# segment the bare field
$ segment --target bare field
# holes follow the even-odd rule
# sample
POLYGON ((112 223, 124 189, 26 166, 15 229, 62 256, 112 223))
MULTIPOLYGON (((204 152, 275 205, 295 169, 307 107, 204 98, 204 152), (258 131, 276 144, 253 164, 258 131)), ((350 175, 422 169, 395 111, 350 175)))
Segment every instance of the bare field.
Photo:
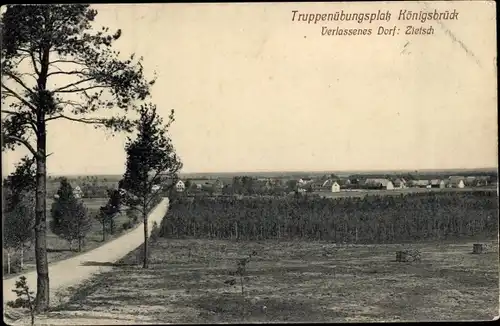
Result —
POLYGON ((137 263, 136 253, 132 253, 110 271, 97 276, 77 289, 70 291, 65 303, 41 318, 39 322, 52 324, 173 323, 257 322, 330 322, 456 320, 490 320, 498 314, 499 289, 498 276, 498 243, 491 241, 494 252, 477 255, 471 254, 473 242, 437 243, 426 243, 411 245, 422 251, 422 261, 418 263, 395 263, 395 252, 404 245, 338 246, 329 243, 307 242, 242 242, 199 240, 173 240, 161 239, 151 247, 151 265, 149 270, 143 270, 137 263), (228 273, 236 269, 236 261, 255 250, 257 254, 248 265, 248 277, 243 297, 239 282, 232 286, 223 282, 235 278, 228 273))
POLYGON ((362 189, 348 190, 344 190, 339 192, 317 191, 312 193, 327 198, 359 197, 364 197, 368 195, 377 196, 392 196, 398 196, 406 194, 420 193, 443 192, 459 192, 482 191, 497 191, 496 187, 487 186, 489 187, 465 188, 433 188, 429 189, 425 188, 409 188, 389 190, 370 190, 362 189))

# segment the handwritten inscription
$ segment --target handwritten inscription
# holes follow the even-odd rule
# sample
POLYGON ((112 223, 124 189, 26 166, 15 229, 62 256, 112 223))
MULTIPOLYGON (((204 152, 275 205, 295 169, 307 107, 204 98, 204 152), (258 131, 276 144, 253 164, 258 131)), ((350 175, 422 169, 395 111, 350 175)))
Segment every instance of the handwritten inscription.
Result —
POLYGON ((320 32, 322 36, 369 36, 373 35, 382 36, 394 36, 402 34, 407 35, 431 35, 435 34, 435 29, 432 23, 437 21, 454 20, 459 20, 459 12, 456 10, 451 11, 445 10, 441 11, 437 10, 429 11, 416 11, 401 9, 395 14, 388 10, 386 11, 379 10, 376 12, 350 12, 342 10, 328 13, 313 13, 301 12, 297 10, 292 10, 292 22, 296 23, 315 24, 321 24, 320 32), (348 27, 344 25, 348 22, 367 25, 376 24, 375 26, 370 26, 348 27), (393 18, 404 25, 385 24, 390 23, 393 18), (335 26, 328 26, 329 21, 337 24, 335 26))

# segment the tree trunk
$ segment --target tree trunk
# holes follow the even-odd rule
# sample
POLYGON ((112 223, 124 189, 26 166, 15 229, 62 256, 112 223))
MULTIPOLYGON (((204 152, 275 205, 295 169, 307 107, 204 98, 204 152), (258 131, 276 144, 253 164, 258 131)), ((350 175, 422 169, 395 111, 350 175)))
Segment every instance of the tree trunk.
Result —
POLYGON ((473 244, 473 253, 476 254, 480 254, 484 252, 485 252, 485 250, 486 246, 483 244, 473 244))
POLYGON ((78 252, 81 252, 82 248, 82 240, 80 237, 78 240, 78 252))
POLYGON ((47 240, 46 235, 47 231, 46 212, 46 179, 47 175, 46 166, 46 123, 45 119, 46 109, 49 105, 47 97, 46 88, 49 67, 50 53, 50 44, 43 44, 42 47, 40 65, 40 72, 37 81, 37 91, 40 98, 36 108, 36 125, 37 129, 36 134, 37 138, 36 151, 36 190, 35 213, 35 257, 37 272, 37 282, 36 301, 35 312, 42 312, 48 310, 50 301, 49 296, 49 277, 47 253, 47 240))
POLYGON ((23 270, 24 266, 24 249, 25 248, 21 247, 20 256, 20 267, 21 271, 23 270))
POLYGON ((38 114, 37 121, 38 131, 37 148, 40 155, 37 159, 36 176, 35 231, 35 257, 37 272, 36 311, 41 312, 46 311, 49 306, 49 277, 47 253, 47 242, 46 235, 47 231, 46 214, 46 157, 45 153, 46 141, 45 125, 44 114, 38 114))
POLYGON ((146 269, 147 269, 149 264, 148 253, 148 218, 147 213, 144 209, 143 213, 144 229, 144 246, 143 251, 144 249, 143 268, 146 269))
POLYGON ((103 235, 102 241, 104 242, 106 241, 106 237, 105 222, 105 218, 103 218, 102 221, 102 237, 103 235))
POLYGON ((10 254, 11 253, 7 252, 7 274, 11 274, 11 267, 10 254))
POLYGON ((110 222, 109 220, 110 226, 110 233, 113 234, 114 234, 114 218, 112 217, 110 217, 110 222))

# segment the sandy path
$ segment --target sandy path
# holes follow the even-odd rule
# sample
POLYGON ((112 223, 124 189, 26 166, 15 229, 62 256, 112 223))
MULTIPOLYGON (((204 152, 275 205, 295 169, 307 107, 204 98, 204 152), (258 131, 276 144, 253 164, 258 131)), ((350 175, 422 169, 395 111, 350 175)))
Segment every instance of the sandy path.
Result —
MULTIPOLYGON (((109 266, 86 266, 85 263, 92 262, 105 262, 112 263, 117 261, 138 247, 143 243, 143 224, 141 223, 136 229, 97 248, 83 254, 54 263, 49 265, 51 303, 54 301, 54 295, 58 292, 66 288, 74 286, 88 279, 94 274, 109 270, 113 267, 109 266)), ((150 213, 148 222, 150 231, 155 220, 159 224, 167 211, 168 205, 168 198, 163 198, 159 205, 150 213)), ((3 281, 3 293, 4 303, 11 300, 15 300, 16 296, 12 289, 14 289, 16 280, 20 277, 17 277, 3 281)), ((31 289, 36 291, 37 278, 36 271, 32 271, 22 275, 27 278, 27 282, 31 289)))

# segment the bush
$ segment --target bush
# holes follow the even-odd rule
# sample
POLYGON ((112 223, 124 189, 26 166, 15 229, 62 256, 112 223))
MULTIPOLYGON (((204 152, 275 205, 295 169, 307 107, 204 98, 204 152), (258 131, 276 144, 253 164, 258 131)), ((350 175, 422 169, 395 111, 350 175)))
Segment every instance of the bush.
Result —
POLYGON ((151 241, 154 242, 158 239, 160 231, 158 224, 155 220, 153 223, 153 224, 150 236, 151 241))
POLYGON ((133 226, 131 221, 126 221, 128 222, 124 222, 122 225, 123 229, 126 230, 130 229, 133 226))
POLYGON ((16 283, 15 282, 15 287, 12 291, 16 293, 17 298, 15 301, 11 301, 7 302, 7 306, 14 308, 28 308, 30 312, 31 318, 31 325, 34 325, 35 319, 35 298, 34 291, 31 291, 26 281, 26 277, 22 275, 16 283))

